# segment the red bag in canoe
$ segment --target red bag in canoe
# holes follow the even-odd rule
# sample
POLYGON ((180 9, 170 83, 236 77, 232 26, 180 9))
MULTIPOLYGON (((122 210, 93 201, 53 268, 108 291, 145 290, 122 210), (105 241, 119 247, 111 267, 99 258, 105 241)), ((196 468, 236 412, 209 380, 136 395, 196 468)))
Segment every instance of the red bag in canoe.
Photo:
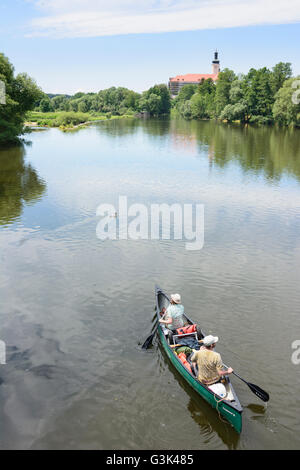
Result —
POLYGON ((197 331, 197 325, 195 324, 191 325, 189 325, 185 327, 179 328, 176 330, 178 335, 185 334, 193 333, 197 331))
POLYGON ((186 358, 186 354, 182 352, 178 354, 178 357, 181 361, 188 369, 192 374, 192 370, 191 367, 186 358))

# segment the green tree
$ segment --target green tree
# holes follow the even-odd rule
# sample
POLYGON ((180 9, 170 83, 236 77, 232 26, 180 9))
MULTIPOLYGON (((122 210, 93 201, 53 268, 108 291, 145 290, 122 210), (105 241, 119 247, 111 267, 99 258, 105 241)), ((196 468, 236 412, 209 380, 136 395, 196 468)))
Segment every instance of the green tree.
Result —
POLYGON ((231 85, 229 95, 230 102, 233 104, 237 104, 237 103, 242 101, 245 99, 244 94, 244 85, 243 80, 237 78, 237 79, 234 80, 231 85))
POLYGON ((51 100, 51 105, 54 111, 68 111, 69 109, 69 103, 70 97, 66 95, 56 95, 51 97, 51 95, 48 95, 48 96, 51 100))
POLYGON ((249 72, 245 78, 245 99, 247 104, 248 110, 250 117, 255 116, 259 116, 271 118, 272 116, 272 108, 274 101, 274 95, 272 89, 272 74, 270 70, 265 67, 258 70, 252 68, 249 72))
POLYGON ((74 99, 78 99, 83 97, 85 94, 84 92, 77 92, 73 97, 74 99))
POLYGON ((295 93, 295 88, 293 88, 293 83, 296 83, 297 80, 300 85, 300 75, 296 79, 292 78, 284 82, 283 86, 277 93, 275 97, 275 101, 273 107, 273 116, 276 122, 282 125, 300 126, 300 103, 297 104, 297 97, 295 93))
POLYGON ((190 109, 192 118, 196 118, 200 119, 208 117, 207 114, 206 98, 205 95, 201 95, 200 93, 195 93, 192 97, 190 101, 190 109))
POLYGON ((193 95, 197 92, 197 85, 187 84, 189 85, 184 85, 180 90, 180 91, 175 99, 178 102, 190 100, 193 95))
POLYGON ((234 104, 229 104, 225 106, 220 115, 220 119, 222 120, 233 121, 239 120, 243 122, 245 121, 245 117, 247 113, 247 105, 242 102, 238 102, 234 104))
POLYGON ((202 80, 199 85, 184 85, 175 99, 175 106, 181 115, 187 119, 202 119, 212 117, 214 114, 214 100, 216 87, 214 83, 211 79, 206 80, 202 80))
POLYGON ((70 111, 77 112, 78 112, 78 100, 70 100, 69 105, 70 111))
POLYGON ((40 102, 39 110, 44 113, 53 111, 54 109, 51 102, 49 98, 43 98, 40 102))
POLYGON ((216 111, 216 104, 215 100, 216 92, 216 86, 214 82, 209 78, 210 79, 202 80, 202 81, 199 86, 198 91, 198 92, 201 96, 205 97, 205 114, 203 117, 207 118, 211 118, 215 117, 216 111))
POLYGON ((230 103, 230 91, 232 83, 236 78, 235 72, 227 68, 223 70, 225 71, 220 72, 218 78, 216 86, 215 103, 215 109, 216 117, 219 117, 222 111, 226 105, 230 103))
POLYGON ((230 88, 229 97, 230 103, 225 106, 221 112, 220 116, 219 116, 221 120, 234 121, 238 120, 245 123, 248 119, 248 108, 247 103, 245 97, 245 90, 244 83, 243 79, 236 78, 232 83, 230 88))
POLYGON ((146 101, 146 107, 147 111, 149 111, 151 115, 158 115, 160 114, 161 106, 161 98, 158 94, 152 93, 148 96, 148 97, 146 101))
POLYGON ((272 72, 273 70, 272 77, 272 83, 273 93, 275 94, 283 85, 285 81, 292 77, 292 70, 291 63, 286 63, 280 62, 273 67, 272 72))
POLYGON ((0 144, 14 143, 24 132, 24 123, 26 119, 26 115, 27 111, 34 109, 35 103, 43 94, 34 81, 27 74, 20 74, 15 77, 14 74, 14 69, 12 65, 4 54, 0 54, 0 80, 5 83, 6 95, 6 104, 0 104, 0 144))
POLYGON ((85 100, 81 100, 78 104, 78 111, 82 113, 87 113, 89 111, 89 107, 87 101, 85 100))
POLYGON ((182 101, 178 109, 180 114, 186 119, 191 119, 193 116, 191 106, 191 100, 186 100, 188 101, 182 101))
POLYGON ((171 107, 171 100, 169 91, 166 85, 160 84, 161 85, 156 85, 152 87, 147 91, 143 93, 139 101, 139 108, 141 111, 146 110, 152 115, 155 116, 169 114, 171 107))
POLYGON ((198 93, 202 95, 215 95, 216 90, 216 86, 211 78, 207 78, 209 79, 202 79, 198 87, 198 93))

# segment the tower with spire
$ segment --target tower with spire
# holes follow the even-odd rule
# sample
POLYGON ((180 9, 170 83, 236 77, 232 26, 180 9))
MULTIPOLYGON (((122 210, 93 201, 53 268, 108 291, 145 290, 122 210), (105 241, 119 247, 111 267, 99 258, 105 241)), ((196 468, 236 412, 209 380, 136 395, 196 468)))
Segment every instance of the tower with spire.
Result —
POLYGON ((212 72, 215 76, 216 75, 220 72, 220 62, 218 58, 218 51, 216 50, 214 54, 214 60, 212 62, 212 72))
POLYGON ((175 97, 180 91, 183 86, 188 85, 198 85, 204 80, 211 79, 215 84, 218 79, 218 77, 220 70, 220 62, 218 56, 218 51, 216 50, 214 54, 214 59, 212 62, 212 74, 194 73, 190 73, 183 75, 178 75, 174 77, 170 77, 169 80, 168 86, 172 97, 175 97))

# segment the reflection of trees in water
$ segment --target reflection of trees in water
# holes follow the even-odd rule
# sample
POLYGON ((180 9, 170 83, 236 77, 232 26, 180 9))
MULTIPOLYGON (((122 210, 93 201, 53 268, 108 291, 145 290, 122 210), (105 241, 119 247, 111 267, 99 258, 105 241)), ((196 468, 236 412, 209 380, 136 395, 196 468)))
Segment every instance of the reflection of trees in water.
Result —
POLYGON ((170 126, 170 122, 171 122, 169 118, 149 118, 123 118, 121 119, 114 119, 101 122, 97 124, 100 132, 112 136, 121 136, 132 135, 140 129, 144 129, 146 134, 154 136, 161 136, 169 134, 170 126))
POLYGON ((132 135, 142 129, 148 136, 159 137, 171 135, 174 139, 174 145, 184 145, 183 151, 187 151, 189 144, 193 152, 196 144, 201 153, 208 154, 208 158, 212 166, 224 167, 231 162, 237 162, 244 172, 253 172, 257 174, 262 174, 267 178, 278 181, 284 173, 288 173, 300 180, 300 147, 299 143, 300 133, 299 129, 290 129, 264 126, 260 127, 219 123, 212 121, 189 121, 181 118, 141 119, 128 118, 101 122, 98 130, 111 136, 121 136, 132 135), (176 142, 177 137, 182 139, 176 142))
POLYGON ((126 119, 125 117, 121 119, 103 120, 96 124, 98 129, 101 134, 105 134, 113 137, 131 135, 135 133, 139 126, 139 119, 130 118, 126 119))
POLYGON ((147 134, 155 136, 161 136, 168 135, 170 131, 170 128, 171 122, 170 118, 166 117, 167 118, 158 118, 142 119, 141 121, 144 129, 146 129, 147 133, 147 134))
POLYGON ((45 191, 46 187, 45 183, 38 175, 35 170, 30 164, 26 164, 24 160, 25 151, 23 146, 18 146, 0 151, 0 224, 7 224, 12 222, 21 215, 24 204, 32 204, 39 200, 45 191))
POLYGON ((177 135, 179 134, 183 136, 189 135, 196 139, 200 152, 209 152, 209 160, 220 167, 224 167, 230 162, 238 162, 242 169, 246 172, 250 171, 258 174, 263 173, 266 178, 275 179, 280 179, 283 173, 288 173, 300 180, 300 131, 297 129, 282 129, 275 127, 260 127, 223 124, 210 121, 188 121, 180 119, 175 119, 171 121, 171 131, 177 135))

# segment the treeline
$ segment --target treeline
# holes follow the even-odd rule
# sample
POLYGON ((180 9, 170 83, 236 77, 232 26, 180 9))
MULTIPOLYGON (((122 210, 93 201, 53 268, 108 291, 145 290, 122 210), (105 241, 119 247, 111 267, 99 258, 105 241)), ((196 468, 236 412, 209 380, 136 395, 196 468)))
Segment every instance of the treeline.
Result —
POLYGON ((230 122, 237 121, 244 123, 270 124, 275 123, 282 125, 300 126, 300 104, 296 104, 293 98, 295 91, 293 85, 299 78, 292 78, 291 64, 280 62, 271 70, 265 67, 257 70, 253 68, 245 75, 237 75, 231 70, 226 68, 220 73, 216 84, 210 79, 204 80, 198 85, 185 85, 172 103, 173 108, 182 116, 187 119, 217 119, 230 122))
MULTIPOLYGON (((141 94, 123 87, 114 87, 94 93, 86 93, 80 92, 73 95, 45 94, 27 74, 20 74, 15 76, 13 67, 7 57, 0 53, 0 80, 5 86, 5 104, 0 104, 0 144, 15 142, 24 132, 24 123, 28 112, 33 110, 40 111, 44 113, 62 111, 69 113, 82 113, 90 116, 102 114, 109 118, 113 115, 118 116, 134 115, 139 112, 147 112, 152 116, 161 116, 170 114, 171 108, 186 119, 217 119, 230 122, 237 121, 244 123, 251 123, 268 124, 277 123, 288 126, 300 126, 300 104, 296 102, 300 94, 294 89, 300 77, 292 78, 291 64, 281 62, 271 69, 263 68, 257 70, 253 68, 245 75, 237 75, 232 70, 226 69, 220 73, 216 84, 210 79, 204 80, 198 85, 185 85, 176 98, 172 100, 167 86, 163 84, 156 85, 141 94)), ((65 118, 70 119, 71 114, 65 118)))
POLYGON ((4 83, 5 95, 5 103, 0 102, 0 145, 18 142, 20 136, 24 134, 25 130, 24 124, 29 111, 40 111, 44 113, 64 111, 65 113, 56 117, 58 125, 62 124, 67 125, 69 121, 73 124, 89 119, 94 115, 104 114, 109 119, 112 115, 117 116, 132 115, 142 111, 147 111, 152 117, 170 114, 171 100, 168 88, 165 84, 156 85, 141 94, 122 87, 114 87, 94 93, 76 93, 75 95, 45 94, 27 74, 15 75, 13 66, 5 55, 0 52, 0 81, 4 83))
POLYGON ((156 85, 141 94, 123 87, 112 87, 108 89, 102 90, 97 93, 87 93, 79 92, 72 96, 68 95, 45 95, 36 103, 35 110, 43 112, 51 112, 60 111, 88 113, 102 113, 108 115, 122 116, 123 115, 133 115, 138 112, 145 111, 149 112, 151 116, 157 116, 169 114, 171 106, 171 100, 167 85, 156 85))

